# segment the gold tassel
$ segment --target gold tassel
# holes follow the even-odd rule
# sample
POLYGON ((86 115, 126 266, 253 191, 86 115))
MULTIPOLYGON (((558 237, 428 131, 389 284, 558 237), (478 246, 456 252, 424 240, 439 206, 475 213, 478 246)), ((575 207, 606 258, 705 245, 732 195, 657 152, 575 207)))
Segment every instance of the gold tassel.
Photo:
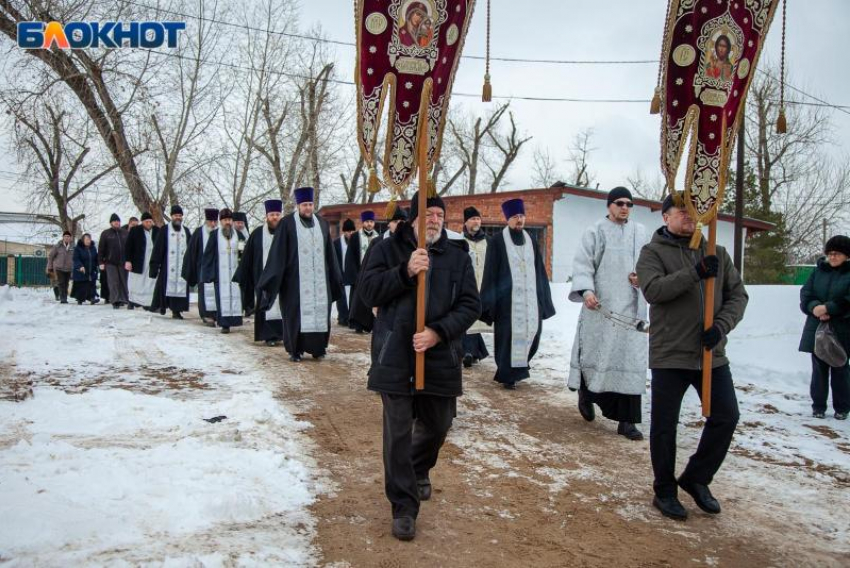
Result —
POLYGON ((395 194, 387 204, 385 212, 385 217, 387 220, 391 220, 397 208, 396 198, 395 194))
POLYGON ((374 194, 380 192, 381 188, 381 185, 378 177, 376 168, 373 165, 370 169, 368 183, 368 192, 374 194))
POLYGON ((785 134, 787 131, 787 122, 784 108, 781 108, 777 119, 776 126, 776 132, 779 134, 785 134))
POLYGON ((697 222, 696 229, 694 233, 690 242, 690 248, 694 250, 698 250, 703 236, 702 234, 703 222, 697 222))
POLYGON ((490 75, 485 73, 482 95, 482 102, 492 102, 492 86, 490 82, 490 75))
POLYGON ((656 87, 654 91, 653 97, 651 101, 650 112, 651 115, 660 114, 661 106, 661 91, 660 87, 656 87))
POLYGON ((434 180, 429 178, 428 183, 428 192, 427 197, 429 198, 433 198, 437 197, 437 193, 436 186, 434 182, 434 180))

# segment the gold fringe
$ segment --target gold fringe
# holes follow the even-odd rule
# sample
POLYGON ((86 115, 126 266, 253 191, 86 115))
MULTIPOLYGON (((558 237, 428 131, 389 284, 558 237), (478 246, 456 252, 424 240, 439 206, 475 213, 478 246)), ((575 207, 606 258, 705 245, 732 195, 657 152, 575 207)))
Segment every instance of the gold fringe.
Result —
POLYGON ((381 188, 381 185, 378 177, 376 168, 373 165, 370 169, 368 183, 368 192, 374 194, 380 192, 381 188))
POLYGON ((787 122, 784 108, 780 109, 776 124, 776 132, 779 134, 785 134, 787 131, 787 122))
POLYGON ((482 102, 492 102, 492 86, 490 82, 490 77, 489 73, 485 74, 483 87, 482 94, 482 102))
POLYGON ((395 194, 387 204, 385 212, 385 217, 387 220, 391 220, 397 208, 396 198, 395 194))
POLYGON ((436 186, 434 182, 434 180, 429 178, 428 183, 428 192, 427 196, 428 198, 432 198, 437 197, 437 193, 436 186))
POLYGON ((698 250, 703 237, 702 233, 703 223, 699 221, 696 226, 696 230, 695 231, 690 242, 690 248, 694 250, 698 250))
POLYGON ((660 114, 661 106, 661 88, 656 86, 654 93, 652 100, 651 99, 650 114, 653 115, 660 114))

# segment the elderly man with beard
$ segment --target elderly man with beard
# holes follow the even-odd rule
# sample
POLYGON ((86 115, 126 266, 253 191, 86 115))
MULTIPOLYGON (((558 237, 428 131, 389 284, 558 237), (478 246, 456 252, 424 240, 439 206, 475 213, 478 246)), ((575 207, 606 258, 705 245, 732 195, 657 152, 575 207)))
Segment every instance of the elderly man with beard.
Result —
POLYGON ((295 189, 294 195, 298 210, 284 217, 276 229, 266 265, 256 288, 262 294, 258 305, 259 309, 270 309, 277 300, 282 308, 284 346, 293 362, 299 362, 306 351, 316 360, 324 357, 329 341, 331 304, 342 295, 342 282, 330 236, 328 224, 318 215, 314 213, 314 189, 309 187, 295 189))
POLYGON ((210 233, 208 242, 204 251, 201 272, 201 282, 214 284, 216 304, 218 308, 216 314, 216 323, 221 329, 221 333, 229 333, 231 327, 243 325, 242 316, 243 312, 240 288, 233 281, 244 245, 245 239, 233 226, 232 213, 228 208, 220 210, 219 217, 220 227, 210 233))
MULTIPOLYGON (((239 283, 242 293, 242 300, 246 313, 253 311, 260 301, 260 295, 256 288, 268 260, 275 233, 282 216, 282 201, 278 199, 270 199, 265 202, 266 222, 251 233, 248 239, 234 280, 239 283)), ((274 347, 283 339, 283 325, 279 299, 276 299, 268 310, 255 310, 254 315, 254 341, 264 341, 267 346, 274 347)))
POLYGON ((472 265, 463 242, 449 240, 444 230, 445 206, 440 197, 428 198, 426 212, 426 248, 418 248, 418 196, 414 194, 410 215, 411 223, 401 222, 391 238, 381 240, 371 248, 360 282, 360 293, 365 305, 379 307, 372 341, 368 388, 381 394, 383 406, 383 454, 386 495, 392 506, 392 534, 401 541, 415 538, 415 522, 422 502, 431 497, 430 472, 435 465, 456 411, 456 398, 462 394, 461 345, 463 334, 480 315, 480 303, 472 265), (416 334, 417 275, 426 270, 426 314, 424 331, 416 334), (414 390, 415 353, 425 353, 425 373, 424 390, 414 390))
POLYGON ((695 221, 687 211, 682 192, 667 196, 662 206, 664 225, 655 232, 650 243, 643 247, 636 268, 638 281, 650 308, 649 366, 652 375, 651 388, 650 452, 654 475, 654 506, 666 517, 685 521, 688 513, 677 498, 679 487, 693 498, 699 508, 710 514, 720 514, 720 505, 708 488, 722 464, 730 446, 739 417, 739 410, 725 348, 727 337, 743 317, 749 299, 743 283, 726 250, 718 245, 716 255, 707 255, 705 238, 696 251, 689 246, 696 227, 695 221), (713 350, 711 380, 711 414, 705 423, 699 444, 680 477, 675 478, 677 429, 682 401, 687 390, 692 386, 702 398, 702 355, 705 350, 713 350), (704 331, 705 281, 715 277, 714 324, 704 331))
POLYGON ((520 199, 512 199, 502 203, 502 209, 508 225, 500 234, 493 237, 488 245, 481 291, 482 309, 481 321, 494 325, 494 342, 497 371, 494 379, 507 389, 516 390, 516 383, 529 377, 530 361, 537 351, 542 327, 542 321, 555 315, 547 272, 538 244, 524 228, 526 220, 524 202, 520 199))
POLYGON ((161 228, 157 236, 149 262, 149 271, 150 277, 156 279, 156 284, 151 307, 151 311, 158 311, 163 315, 170 309, 173 319, 183 319, 182 312, 189 311, 189 285, 182 276, 182 268, 185 256, 189 248, 189 243, 191 236, 189 229, 183 226, 183 209, 178 205, 173 205, 170 210, 171 222, 167 225, 161 228))

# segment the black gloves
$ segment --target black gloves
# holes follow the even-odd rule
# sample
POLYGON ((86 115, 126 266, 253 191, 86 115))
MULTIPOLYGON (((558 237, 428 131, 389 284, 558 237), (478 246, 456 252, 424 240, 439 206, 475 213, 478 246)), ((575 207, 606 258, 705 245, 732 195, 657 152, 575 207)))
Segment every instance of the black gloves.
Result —
POLYGON ((700 278, 705 279, 717 276, 719 269, 719 260, 717 256, 713 255, 708 255, 695 264, 695 268, 700 278))
POLYGON ((707 350, 712 350, 719 344, 722 339, 722 333, 716 325, 712 325, 709 329, 703 331, 702 336, 702 341, 703 347, 707 350))

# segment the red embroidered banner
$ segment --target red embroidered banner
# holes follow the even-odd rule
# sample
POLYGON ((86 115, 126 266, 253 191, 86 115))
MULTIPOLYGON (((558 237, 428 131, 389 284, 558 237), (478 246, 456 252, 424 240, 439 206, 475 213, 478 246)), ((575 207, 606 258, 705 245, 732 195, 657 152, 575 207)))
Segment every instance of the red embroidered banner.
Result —
POLYGON ((733 144, 739 121, 738 110, 745 99, 758 62, 763 43, 779 0, 671 0, 661 60, 663 76, 661 87, 662 104, 661 165, 669 186, 672 190, 687 140, 691 140, 685 185, 686 204, 690 212, 699 223, 705 224, 713 218, 723 199, 719 173, 727 171, 733 144))
POLYGON ((372 180, 376 180, 376 165, 378 149, 378 134, 382 117, 388 105, 389 117, 383 161, 383 183, 394 193, 401 193, 409 184, 417 168, 418 135, 423 120, 427 120, 429 137, 428 158, 429 171, 439 156, 445 119, 452 85, 474 6, 475 0, 356 0, 357 63, 355 74, 358 110, 358 141, 372 180))

